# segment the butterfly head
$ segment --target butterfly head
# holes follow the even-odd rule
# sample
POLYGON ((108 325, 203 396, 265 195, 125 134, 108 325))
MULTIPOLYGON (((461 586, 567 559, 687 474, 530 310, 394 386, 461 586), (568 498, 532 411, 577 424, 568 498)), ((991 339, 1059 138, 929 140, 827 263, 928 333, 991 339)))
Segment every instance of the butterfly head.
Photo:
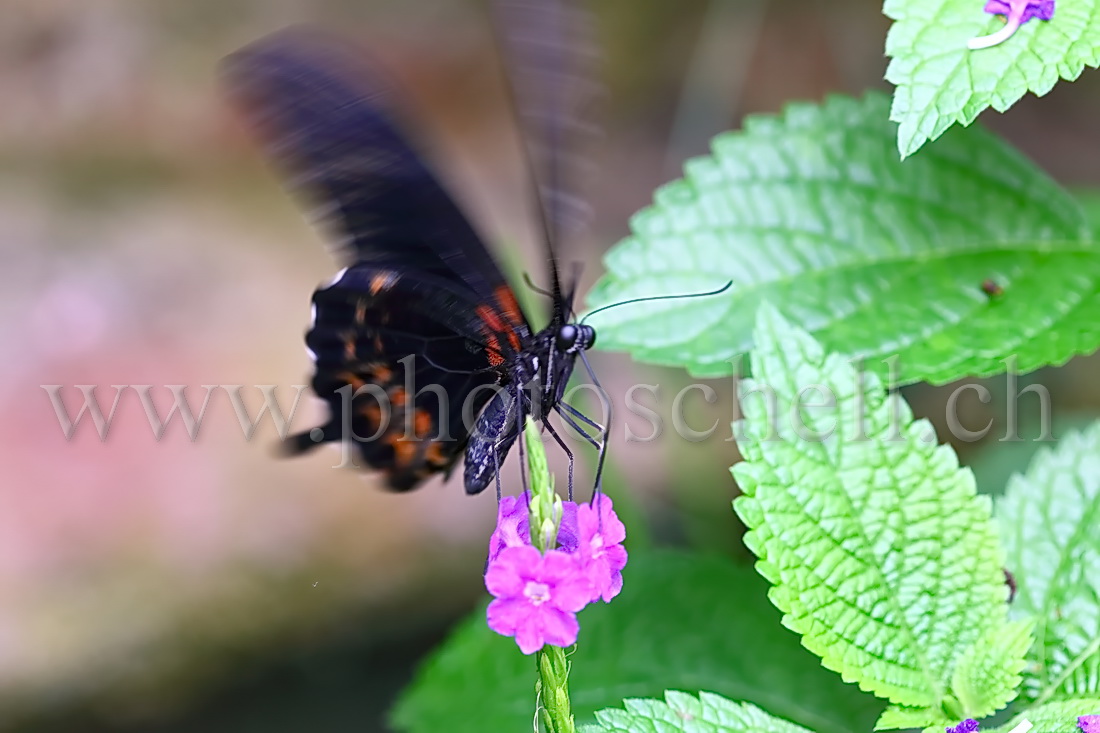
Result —
POLYGON ((573 353, 589 349, 595 344, 596 334, 593 327, 583 324, 566 323, 558 327, 555 337, 555 345, 557 349, 566 353, 573 353))

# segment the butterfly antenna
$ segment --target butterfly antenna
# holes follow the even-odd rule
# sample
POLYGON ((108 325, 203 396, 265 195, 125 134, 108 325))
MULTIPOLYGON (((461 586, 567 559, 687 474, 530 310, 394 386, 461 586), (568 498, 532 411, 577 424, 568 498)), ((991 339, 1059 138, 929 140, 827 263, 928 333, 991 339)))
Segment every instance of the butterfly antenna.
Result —
POLYGON ((650 296, 630 299, 606 305, 596 309, 588 313, 581 319, 580 323, 584 324, 587 319, 594 315, 607 310, 621 306, 643 302, 706 297, 721 294, 730 288, 733 283, 731 279, 722 287, 713 291, 670 295, 650 296))
POLYGON ((571 323, 575 318, 576 314, 574 306, 576 293, 580 283, 582 265, 578 262, 574 262, 572 266, 571 281, 570 288, 565 303, 568 313, 566 320, 571 323))
POLYGON ((529 273, 524 272, 522 277, 528 288, 537 293, 544 296, 553 297, 553 293, 535 284, 532 279, 529 273))

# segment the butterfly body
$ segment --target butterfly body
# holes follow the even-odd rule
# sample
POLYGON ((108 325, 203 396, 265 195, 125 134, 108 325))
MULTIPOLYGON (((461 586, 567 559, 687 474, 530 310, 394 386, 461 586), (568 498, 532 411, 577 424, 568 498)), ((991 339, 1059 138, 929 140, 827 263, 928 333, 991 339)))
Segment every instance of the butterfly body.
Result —
POLYGON ((517 354, 502 379, 501 387, 479 417, 466 450, 464 481, 468 493, 477 493, 485 488, 499 469, 499 457, 507 453, 517 436, 517 410, 520 417, 527 415, 540 419, 562 404, 565 390, 573 371, 578 352, 595 344, 595 332, 590 326, 558 325, 552 324, 533 336, 527 347, 517 354))
POLYGON ((365 464, 384 473, 389 488, 405 492, 436 473, 448 474, 465 453, 465 491, 476 494, 489 486, 529 415, 542 421, 559 406, 578 354, 594 342, 592 327, 569 323, 572 296, 563 296, 553 260, 550 324, 535 332, 485 245, 397 126, 391 88, 361 55, 325 36, 294 30, 264 39, 230 57, 225 65, 230 90, 288 175, 292 188, 319 205, 320 220, 342 241, 347 267, 313 294, 313 319, 305 341, 316 366, 311 388, 329 407, 330 419, 324 425, 288 439, 289 452, 303 452, 321 443, 338 441, 353 444, 365 464))

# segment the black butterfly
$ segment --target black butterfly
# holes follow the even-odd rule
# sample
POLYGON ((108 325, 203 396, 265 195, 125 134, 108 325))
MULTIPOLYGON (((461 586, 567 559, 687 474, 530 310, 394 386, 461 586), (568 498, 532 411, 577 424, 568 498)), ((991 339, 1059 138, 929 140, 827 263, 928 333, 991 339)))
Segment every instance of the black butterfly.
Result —
MULTIPOLYGON (((564 449, 565 444, 546 420, 552 411, 576 428, 578 420, 600 433, 599 440, 584 434, 603 454, 607 431, 561 400, 576 359, 596 342, 592 327, 572 321, 573 287, 564 292, 551 245, 572 214, 558 177, 555 146, 565 124, 537 104, 524 109, 548 138, 543 160, 552 162, 552 181, 538 196, 550 261, 552 315, 548 326, 535 332, 480 238, 406 139, 396 121, 390 85, 357 52, 325 36, 294 29, 263 39, 226 59, 225 72, 229 90, 290 176, 291 186, 320 204, 320 216, 340 237, 348 266, 313 295, 314 320, 305 340, 317 366, 311 385, 332 411, 327 424, 288 439, 290 452, 303 452, 320 443, 353 438, 365 463, 384 472, 392 490, 407 491, 439 471, 448 474, 465 451, 465 489, 475 495, 490 484, 529 414, 541 422, 564 449)), ((531 72, 521 83, 541 83, 537 74, 547 72, 551 94, 559 94, 561 46, 533 43, 521 71, 531 72)), ((548 0, 503 4, 514 17, 565 10, 548 0)), ((570 16, 552 14, 540 20, 558 22, 570 16)))

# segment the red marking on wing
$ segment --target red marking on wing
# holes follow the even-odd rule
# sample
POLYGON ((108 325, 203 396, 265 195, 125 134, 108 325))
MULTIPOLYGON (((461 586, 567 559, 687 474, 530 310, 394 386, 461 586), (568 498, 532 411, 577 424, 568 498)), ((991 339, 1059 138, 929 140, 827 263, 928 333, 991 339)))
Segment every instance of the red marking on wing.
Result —
POLYGON ((521 309, 510 287, 506 285, 501 285, 495 289, 494 294, 503 314, 515 328, 519 328, 525 324, 525 320, 521 309))
POLYGON ((487 358, 491 366, 498 366, 505 361, 501 353, 499 340, 494 333, 488 333, 486 336, 487 358))
MULTIPOLYGON (((506 336, 513 350, 520 351, 520 342, 518 334, 514 327, 505 324, 500 315, 488 306, 482 305, 477 307, 476 311, 485 326, 486 338, 499 352, 500 344, 497 335, 502 334, 506 336)), ((492 356, 489 363, 493 363, 492 356)))

